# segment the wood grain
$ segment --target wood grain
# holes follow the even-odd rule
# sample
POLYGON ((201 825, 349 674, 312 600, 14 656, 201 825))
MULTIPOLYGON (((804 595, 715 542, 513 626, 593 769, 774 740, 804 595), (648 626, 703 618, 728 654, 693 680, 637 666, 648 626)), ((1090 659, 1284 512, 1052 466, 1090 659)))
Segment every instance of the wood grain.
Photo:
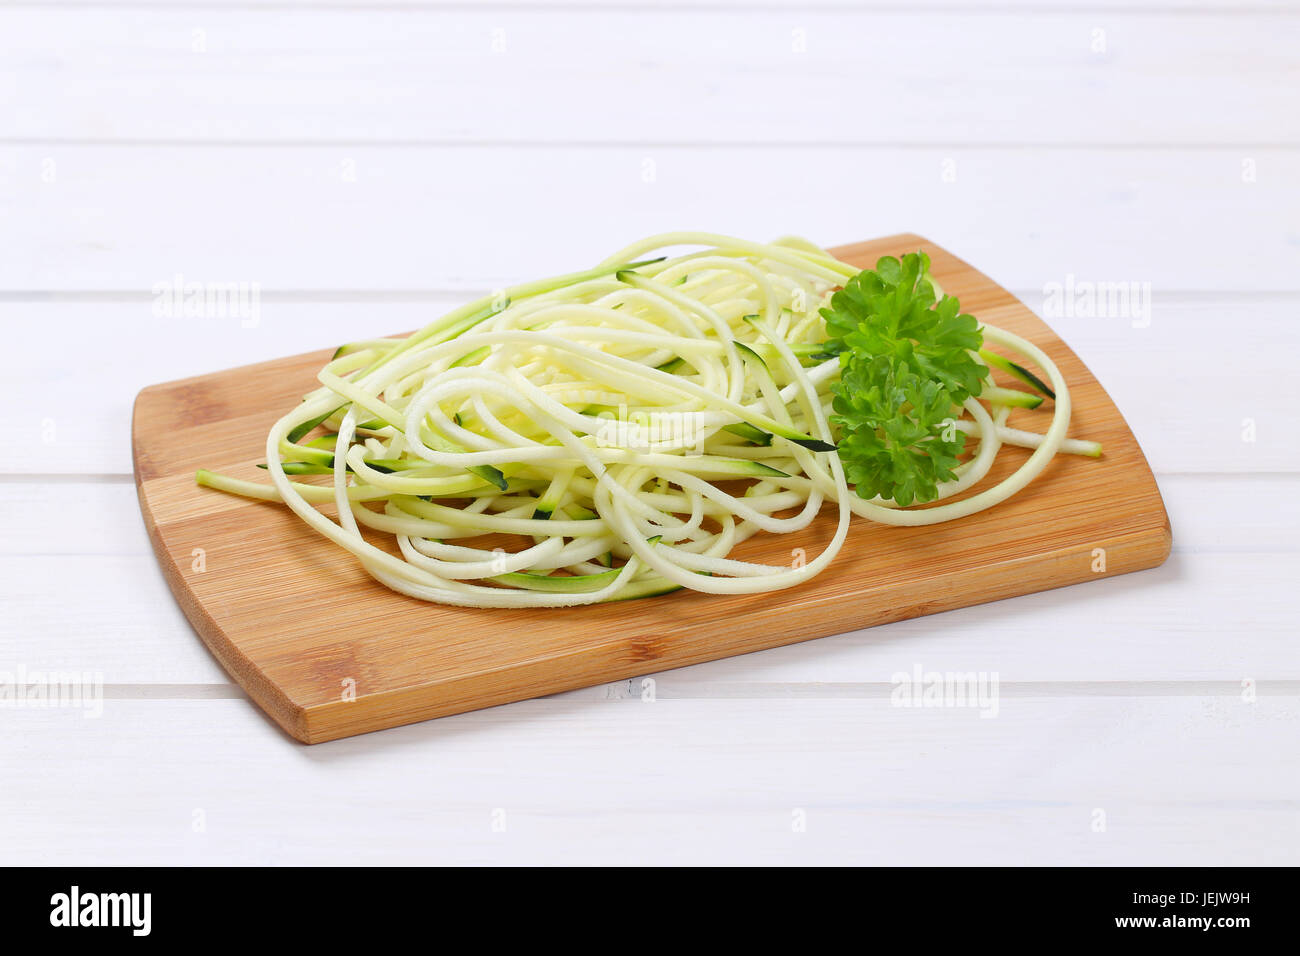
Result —
MULTIPOLYGON (((350 555, 322 540, 286 509, 197 488, 192 476, 199 467, 256 479, 267 428, 308 390, 329 352, 318 352, 147 388, 137 398, 133 426, 135 474, 147 529, 173 592, 202 639, 227 670, 280 725, 298 740, 313 743, 1079 582, 1160 565, 1171 549, 1170 526, 1155 480, 1133 435, 1099 383, 1049 328, 1010 294, 957 258, 915 235, 900 235, 837 249, 838 256, 858 265, 920 247, 931 253, 935 277, 976 316, 1032 339, 1049 353, 1073 386, 1073 435, 1103 442, 1107 453, 1100 461, 1058 456, 1046 473, 1012 501, 954 524, 928 528, 886 528, 859 520, 833 567, 804 587, 768 595, 720 596, 680 592, 661 598, 563 610, 476 610, 433 605, 396 595, 369 578, 350 555), (1097 548, 1105 550, 1105 571, 1093 571, 1097 548), (355 687, 355 700, 344 699, 344 687, 355 687), (203 570, 195 570, 195 554, 202 550, 203 570)), ((813 554, 829 539, 835 519, 827 512, 803 534, 754 538, 738 551, 739 557, 785 564, 796 547, 813 554)), ((1008 449, 987 482, 1007 474, 1024 456, 1008 449)), ((1019 416, 1042 428, 1049 410, 1019 416)))

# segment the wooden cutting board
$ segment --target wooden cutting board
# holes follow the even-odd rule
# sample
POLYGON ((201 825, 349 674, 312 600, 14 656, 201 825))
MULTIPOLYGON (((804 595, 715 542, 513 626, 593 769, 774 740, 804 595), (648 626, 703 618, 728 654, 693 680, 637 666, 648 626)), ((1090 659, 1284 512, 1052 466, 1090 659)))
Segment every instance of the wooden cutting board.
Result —
MULTIPOLYGON (((1171 546, 1170 526, 1154 477, 1121 414, 1082 362, 1023 303, 966 264, 918 236, 900 235, 834 249, 839 258, 865 268, 882 255, 925 249, 940 284, 978 318, 1027 337, 1049 353, 1070 383, 1074 406, 1071 436, 1103 442, 1106 454, 1099 460, 1059 455, 1036 481, 1009 502, 954 523, 914 528, 883 527, 857 518, 841 554, 828 570, 804 586, 764 595, 718 596, 691 592, 573 609, 483 610, 437 606, 395 594, 372 580, 349 554, 320 538, 282 505, 248 501, 194 485, 199 467, 263 482, 264 438, 270 426, 316 385, 314 375, 332 353, 318 352, 149 387, 137 397, 133 427, 135 473, 144 520, 170 586, 203 641, 237 681, 293 738, 313 743, 648 673, 1156 566, 1165 561, 1171 546)), ((797 547, 814 556, 830 537, 836 519, 830 507, 803 533, 750 539, 735 556, 788 565, 797 547)), ((1016 413, 1010 422, 1045 430, 1051 404, 1016 413)), ((986 484, 1011 472, 1028 453, 1007 447, 986 484)), ((358 328, 356 338, 389 332, 358 328)))

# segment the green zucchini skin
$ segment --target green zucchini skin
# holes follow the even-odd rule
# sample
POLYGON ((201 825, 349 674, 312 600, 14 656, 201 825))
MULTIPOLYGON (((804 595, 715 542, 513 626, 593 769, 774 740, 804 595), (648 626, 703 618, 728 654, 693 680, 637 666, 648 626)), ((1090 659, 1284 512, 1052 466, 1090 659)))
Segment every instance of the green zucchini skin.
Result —
POLYGON ((722 427, 722 430, 746 439, 755 445, 767 447, 772 445, 773 435, 745 422, 741 422, 722 427))
POLYGON ((999 354, 988 349, 980 349, 978 354, 990 365, 1007 372, 1047 397, 1054 400, 1056 396, 1054 391, 1036 375, 1023 366, 999 354))
MULTIPOLYGON (((198 484, 264 501, 279 500, 393 590, 458 606, 537 608, 637 599, 681 590, 748 595, 797 585, 837 557, 849 511, 884 525, 936 524, 980 511, 998 495, 957 500, 913 518, 911 484, 876 478, 906 468, 898 457, 852 440, 839 450, 833 437, 865 423, 857 402, 834 403, 857 379, 841 374, 856 357, 880 351, 871 335, 852 335, 850 319, 876 323, 882 335, 893 318, 887 302, 867 296, 853 308, 821 308, 864 274, 805 240, 789 237, 768 245, 696 233, 676 233, 638 242, 592 269, 515 286, 450 310, 407 338, 365 338, 338 348, 302 404, 276 421, 268 435, 270 485, 198 472, 198 484), (827 501, 840 505, 839 532, 804 575, 799 564, 739 565, 725 558, 743 532, 798 530, 783 515, 802 501, 807 512, 827 501), (535 543, 509 557, 510 573, 493 574, 497 535, 535 543), (702 253, 633 261, 684 244, 719 247, 702 253), (608 411, 629 424, 612 442, 600 428, 608 411), (690 437, 647 428, 670 421, 694 426, 690 437), (473 563, 457 572, 412 553, 413 545, 428 557, 473 563), (402 554, 377 547, 377 534, 395 535, 402 554), (868 504, 846 509, 847 493, 858 493, 868 504), (671 541, 642 537, 658 526, 671 541), (448 546, 424 549, 421 539, 448 546)), ((1096 443, 1062 436, 1068 423, 1067 380, 1042 348, 987 324, 955 350, 937 338, 933 362, 916 370, 944 380, 942 358, 951 357, 953 375, 971 386, 958 396, 903 393, 892 414, 916 413, 930 425, 948 415, 974 443, 988 440, 991 413, 998 441, 979 452, 982 467, 1002 444, 1087 455, 1101 453, 1096 443), (1042 372, 1060 393, 1048 435, 1011 426, 1012 408, 1036 408, 1056 393, 1026 365, 1042 372), (987 414, 967 394, 993 407, 987 414)), ((877 264, 877 279, 892 284, 890 263, 924 282, 929 258, 917 252, 922 270, 887 256, 877 264)), ((857 398, 904 387, 892 376, 876 376, 857 398)), ((1049 455, 1031 455, 1016 478, 1031 481, 1049 455)), ((882 408, 867 408, 866 424, 890 435, 882 408)), ((901 355, 927 338, 886 335, 901 355)), ((975 458, 964 438, 942 462, 975 458)), ((932 291, 922 284, 906 291, 928 299, 932 291)), ((1006 481, 1002 501, 1016 490, 1006 481)))

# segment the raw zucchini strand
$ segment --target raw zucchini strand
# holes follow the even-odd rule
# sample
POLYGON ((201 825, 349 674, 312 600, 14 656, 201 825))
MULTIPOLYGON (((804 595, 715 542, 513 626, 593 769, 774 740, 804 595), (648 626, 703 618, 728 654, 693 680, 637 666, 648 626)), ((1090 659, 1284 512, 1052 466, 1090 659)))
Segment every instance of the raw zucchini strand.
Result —
POLYGON ((857 497, 835 449, 839 434, 830 419, 831 389, 840 372, 819 310, 857 270, 807 241, 793 238, 766 245, 707 233, 673 233, 637 242, 589 270, 518 286, 450 312, 406 339, 372 339, 342 347, 318 375, 319 387, 274 425, 265 439, 269 485, 200 471, 198 484, 237 495, 283 503, 321 535, 352 553, 367 572, 393 590, 424 600, 475 607, 558 607, 643 597, 682 588, 714 593, 755 593, 795 586, 824 570, 839 555, 854 515, 892 526, 930 524, 959 518, 1004 502, 1040 474, 1058 452, 1097 457, 1100 445, 1067 437, 1072 405, 1066 381, 1046 354, 1020 337, 985 324, 977 362, 990 373, 980 396, 952 409, 952 428, 968 440, 968 453, 925 508, 857 497), (791 561, 767 565, 730 557, 737 545, 758 534, 792 534, 791 561), (1006 424, 1013 409, 1034 407, 1052 401, 1051 424, 1042 435, 1006 424), (992 486, 978 489, 1007 444, 1031 449, 1019 468, 992 486), (839 512, 833 534, 805 541, 805 533, 828 502, 839 512), (995 368, 1034 388, 1028 391, 993 385, 995 368))

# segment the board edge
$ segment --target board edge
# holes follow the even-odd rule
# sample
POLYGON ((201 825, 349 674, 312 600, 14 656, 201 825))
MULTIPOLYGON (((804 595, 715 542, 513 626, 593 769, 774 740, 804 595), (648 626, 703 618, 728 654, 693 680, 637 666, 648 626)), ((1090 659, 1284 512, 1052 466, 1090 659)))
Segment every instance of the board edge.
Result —
MULTIPOLYGON (((892 609, 866 623, 830 634, 809 634, 740 649, 718 644, 700 653, 675 657, 666 664, 654 659, 612 663, 576 672, 570 677, 540 678, 534 671, 560 668, 566 657, 539 658, 422 685, 360 696, 352 701, 336 700, 303 706, 304 743, 315 744, 557 694, 699 664, 817 640, 828 639, 890 623, 1022 597, 1157 568, 1165 563, 1173 549, 1169 521, 1162 507, 1161 522, 1133 532, 1098 539, 1095 546, 1107 550, 1108 570, 1094 573, 1085 561, 1066 578, 1057 569, 1058 564, 1088 556, 1088 552, 1070 548, 1004 562, 1014 567, 1021 564, 1035 572, 1032 586, 981 599, 944 601, 915 614, 909 604, 885 605, 892 609), (504 683, 527 692, 508 691, 485 698, 479 692, 466 707, 455 703, 466 695, 458 693, 458 685, 476 686, 488 675, 517 675, 504 683), (401 714, 401 719, 384 718, 384 714, 401 714)), ((566 656, 587 660, 595 653, 615 655, 622 645, 613 640, 596 651, 590 648, 566 656)))
MULTIPOLYGON (((572 690, 654 672, 834 636, 882 624, 1080 584, 1099 577, 1113 577, 1161 566, 1172 552, 1172 528, 1157 479, 1132 428, 1095 373, 1081 359, 1133 438, 1159 507, 1159 525, 1099 541, 1101 547, 1131 546, 1145 549, 1144 556, 1118 570, 1066 578, 982 600, 950 602, 916 613, 890 614, 858 627, 848 627, 833 634, 807 635, 740 650, 727 647, 678 658, 664 665, 654 660, 640 662, 651 667, 629 670, 611 665, 565 680, 560 678, 529 687, 529 693, 502 693, 468 706, 401 713, 401 719, 384 719, 381 713, 401 699, 429 694, 442 684, 425 684, 361 697, 352 702, 339 700, 298 705, 231 642, 197 599, 176 562, 168 552, 145 491, 149 468, 138 433, 141 407, 156 395, 160 400, 166 391, 228 370, 221 370, 148 386, 137 394, 133 408, 132 433, 133 469, 141 511, 151 544, 169 587, 196 633, 226 672, 292 738, 304 744, 314 744, 572 690), (339 721, 336 715, 351 711, 357 718, 339 721)), ((989 283, 1014 303, 1042 320, 1038 314, 1009 290, 938 243, 916 233, 903 232, 830 248, 833 256, 853 256, 859 247, 891 242, 936 250, 989 283)), ((268 360, 273 362, 328 354, 328 350, 312 350, 299 355, 268 360)), ((538 662, 526 662, 502 668, 499 673, 518 672, 538 662)), ((1036 560, 1056 561, 1074 553, 1064 549, 1036 560)), ((1045 320, 1044 324, 1072 354, 1073 350, 1045 320)), ((457 678, 461 682, 483 676, 479 674, 457 678)), ((559 658, 546 659, 552 666, 559 658)))
POLYGON ((176 563, 168 552, 145 489, 143 446, 138 433, 142 409, 155 394, 168 386, 168 382, 142 388, 133 402, 131 432, 133 472, 142 519, 154 554, 168 587, 194 631, 217 662, 278 726, 298 742, 310 743, 306 709, 296 703, 272 681, 227 638, 196 597, 176 563))

